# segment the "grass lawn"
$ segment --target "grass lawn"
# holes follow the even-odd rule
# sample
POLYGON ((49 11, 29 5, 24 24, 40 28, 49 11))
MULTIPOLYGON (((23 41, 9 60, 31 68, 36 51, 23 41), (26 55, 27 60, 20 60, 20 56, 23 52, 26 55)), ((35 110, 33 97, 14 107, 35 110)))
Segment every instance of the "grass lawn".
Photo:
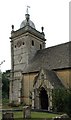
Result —
MULTIPOLYGON (((56 114, 49 113, 43 112, 31 112, 31 118, 51 118, 59 115, 56 114)), ((22 106, 17 107, 13 107, 13 108, 9 106, 8 105, 9 100, 7 99, 3 99, 2 101, 3 105, 2 108, 5 109, 22 109, 22 106)), ((23 112, 17 112, 19 111, 15 112, 14 113, 14 118, 23 118, 23 112)), ((0 115, 1 117, 1 112, 0 115)))
MULTIPOLYGON (((31 112, 31 118, 51 118, 59 115, 56 114, 49 113, 43 112, 31 112)), ((23 112, 14 112, 14 118, 23 118, 23 112)))
POLYGON ((46 113, 42 112, 31 112, 31 118, 51 118, 57 116, 57 114, 48 113, 44 112, 46 113))
POLYGON ((2 113, 0 113, 0 120, 2 119, 2 113))
POLYGON ((23 112, 14 112, 14 118, 23 118, 23 112))

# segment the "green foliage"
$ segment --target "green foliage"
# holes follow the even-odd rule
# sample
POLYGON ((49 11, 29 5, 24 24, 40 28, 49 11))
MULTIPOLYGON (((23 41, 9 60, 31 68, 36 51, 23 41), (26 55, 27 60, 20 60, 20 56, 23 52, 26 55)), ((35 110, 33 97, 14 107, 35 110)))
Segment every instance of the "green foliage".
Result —
POLYGON ((9 101, 9 99, 5 98, 3 98, 2 101, 2 108, 5 109, 10 109, 9 105, 8 107, 9 101))
POLYGON ((67 112, 71 118, 71 89, 69 89, 68 94, 68 101, 67 108, 67 112))
POLYGON ((69 116, 71 115, 71 89, 66 89, 62 88, 60 89, 54 89, 53 92, 53 102, 52 100, 53 104, 53 110, 57 112, 64 112, 70 115, 69 116))
POLYGON ((6 72, 2 74, 2 85, 3 83, 2 90, 2 98, 9 98, 9 81, 8 76, 9 72, 6 72))

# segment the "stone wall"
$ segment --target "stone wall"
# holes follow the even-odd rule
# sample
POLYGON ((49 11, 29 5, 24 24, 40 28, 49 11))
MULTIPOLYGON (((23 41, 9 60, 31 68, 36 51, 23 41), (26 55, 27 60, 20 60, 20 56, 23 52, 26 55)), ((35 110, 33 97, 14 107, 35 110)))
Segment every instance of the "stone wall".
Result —
POLYGON ((28 104, 27 105, 31 104, 31 100, 30 99, 32 90, 33 92, 33 87, 34 79, 37 74, 38 73, 30 73, 32 74, 27 73, 29 74, 24 74, 23 79, 23 93, 22 91, 23 95, 22 94, 24 103, 28 104))
POLYGON ((67 87, 71 86, 71 70, 67 69, 63 70, 60 70, 56 71, 57 75, 60 79, 62 83, 63 83, 66 88, 69 88, 67 87))
POLYGON ((14 79, 12 80, 10 80, 10 94, 9 92, 10 96, 9 94, 10 102, 10 103, 13 102, 17 104, 20 104, 21 100, 21 86, 22 76, 21 72, 15 72, 14 75, 14 79))

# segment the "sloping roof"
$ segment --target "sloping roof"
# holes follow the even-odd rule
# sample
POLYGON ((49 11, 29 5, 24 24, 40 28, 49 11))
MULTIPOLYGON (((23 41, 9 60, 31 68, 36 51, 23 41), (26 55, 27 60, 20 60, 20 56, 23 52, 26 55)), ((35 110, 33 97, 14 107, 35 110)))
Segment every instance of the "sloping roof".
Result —
POLYGON ((61 81, 58 77, 54 71, 52 71, 46 70, 46 72, 47 78, 54 87, 55 88, 59 88, 60 87, 61 89, 61 86, 64 87, 61 81))
POLYGON ((55 46, 47 48, 46 48, 42 50, 37 51, 37 52, 34 57, 29 64, 28 67, 25 68, 23 72, 24 73, 29 72, 33 72, 38 71, 42 68, 45 67, 43 68, 51 70, 54 69, 58 69, 67 68, 71 67, 71 61, 70 63, 71 55, 71 42, 69 42, 55 46))

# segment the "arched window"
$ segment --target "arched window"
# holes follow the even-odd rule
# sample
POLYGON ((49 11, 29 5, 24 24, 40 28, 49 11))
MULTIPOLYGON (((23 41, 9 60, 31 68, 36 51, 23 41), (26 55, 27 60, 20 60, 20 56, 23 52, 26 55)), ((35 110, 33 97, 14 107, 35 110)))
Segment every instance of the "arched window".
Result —
POLYGON ((16 44, 15 47, 16 49, 16 44))
POLYGON ((24 46, 24 41, 23 44, 24 46))
POLYGON ((32 46, 34 46, 34 41, 32 39, 32 46))
POLYGON ((40 49, 42 49, 42 45, 40 43, 40 49))

